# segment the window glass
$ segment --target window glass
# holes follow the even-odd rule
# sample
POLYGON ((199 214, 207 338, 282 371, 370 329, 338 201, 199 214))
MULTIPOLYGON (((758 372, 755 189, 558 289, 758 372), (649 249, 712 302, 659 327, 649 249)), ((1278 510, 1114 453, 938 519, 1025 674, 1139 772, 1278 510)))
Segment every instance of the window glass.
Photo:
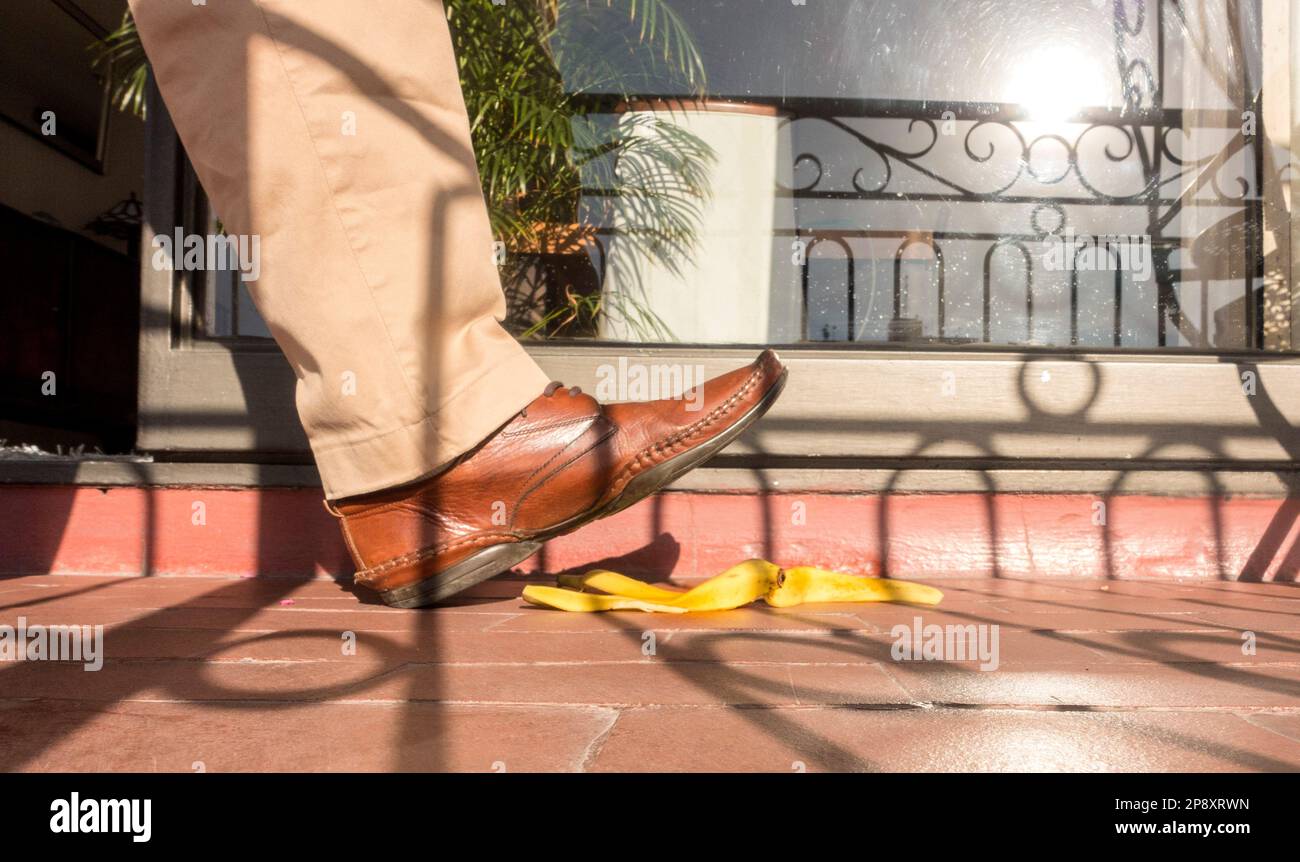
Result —
MULTIPOLYGON (((639 5, 663 10, 648 29, 630 15, 631 3, 593 4, 560 1, 557 20, 519 29, 516 39, 545 37, 552 68, 529 72, 570 121, 560 167, 521 166, 529 191, 510 200, 489 197, 499 222, 526 225, 502 237, 501 272, 509 303, 508 327, 526 339, 593 339, 658 343, 747 344, 839 343, 953 347, 1287 352, 1294 349, 1290 226, 1291 26, 1257 1, 1051 0, 841 0, 835 2, 684 0, 639 5), (540 79, 558 74, 558 91, 540 79)), ((245 298, 226 288, 228 310, 210 302, 208 318, 231 335, 265 334, 245 298)), ((470 13, 471 5, 449 0, 455 30, 458 14, 526 14, 519 11, 470 13)), ((486 82, 465 81, 470 104, 486 82)), ((458 34, 461 53, 481 48, 458 34)), ((496 143, 479 131, 479 153, 496 143)), ((514 167, 488 161, 483 173, 514 167)))

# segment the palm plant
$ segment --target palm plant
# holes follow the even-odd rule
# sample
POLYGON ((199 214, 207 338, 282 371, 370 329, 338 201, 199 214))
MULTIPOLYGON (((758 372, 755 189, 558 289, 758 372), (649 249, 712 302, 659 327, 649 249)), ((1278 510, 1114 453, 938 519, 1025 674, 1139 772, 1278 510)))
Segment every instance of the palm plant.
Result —
MULTIPOLYGON (((689 31, 667 0, 450 0, 445 0, 485 196, 496 237, 515 253, 578 246, 590 241, 595 225, 617 225, 620 239, 639 253, 629 256, 675 269, 693 254, 699 212, 714 154, 704 142, 662 115, 635 112, 616 122, 593 112, 593 105, 626 102, 643 92, 703 92, 704 68, 689 31)), ((535 296, 511 288, 526 284, 536 259, 512 253, 501 271, 512 302, 511 321, 524 337, 561 335, 586 328, 599 315, 617 315, 643 336, 670 336, 653 311, 622 298, 615 309, 599 294, 583 293, 566 286, 560 307, 538 310, 535 296)), ((99 47, 97 63, 111 64, 114 103, 142 115, 147 66, 130 13, 99 47)))
POLYGON ((132 15, 127 11, 118 27, 100 42, 91 46, 95 53, 94 66, 107 70, 110 78, 110 97, 113 104, 121 111, 127 111, 143 118, 147 110, 145 94, 148 77, 148 64, 132 15))

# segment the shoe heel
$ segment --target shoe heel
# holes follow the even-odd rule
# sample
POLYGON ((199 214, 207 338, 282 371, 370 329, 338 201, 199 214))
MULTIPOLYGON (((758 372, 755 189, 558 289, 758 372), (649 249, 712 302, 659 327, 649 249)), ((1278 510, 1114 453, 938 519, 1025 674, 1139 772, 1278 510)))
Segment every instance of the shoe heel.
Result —
POLYGON ((479 583, 506 571, 537 553, 543 543, 534 541, 521 541, 488 547, 441 572, 431 573, 417 582, 379 593, 381 600, 392 608, 418 608, 442 601, 479 583))

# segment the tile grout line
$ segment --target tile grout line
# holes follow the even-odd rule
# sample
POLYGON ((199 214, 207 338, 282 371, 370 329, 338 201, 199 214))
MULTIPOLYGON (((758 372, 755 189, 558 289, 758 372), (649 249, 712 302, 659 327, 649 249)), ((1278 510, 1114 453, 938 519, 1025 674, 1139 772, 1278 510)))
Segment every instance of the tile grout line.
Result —
POLYGON ((612 709, 612 715, 608 724, 604 729, 598 732, 587 746, 578 762, 578 772, 587 773, 603 749, 605 743, 611 735, 623 711, 621 707, 612 709))
POLYGON ((1260 724, 1253 718, 1258 715, 1279 714, 1262 711, 1239 713, 1234 713, 1242 720, 1254 727, 1279 737, 1286 740, 1294 745, 1300 745, 1300 738, 1288 734, 1271 727, 1260 724))
MULTIPOLYGON (((668 710, 701 711, 741 710, 807 712, 842 710, 846 711, 883 712, 943 710, 992 713, 1007 712, 1091 714, 1157 714, 1228 715, 1243 718, 1256 715, 1300 716, 1300 707, 1279 706, 1121 705, 1080 704, 984 703, 950 701, 868 702, 795 704, 779 704, 750 702, 680 703, 649 702, 601 703, 550 701, 506 701, 435 699, 324 699, 312 700, 254 699, 198 700, 182 698, 140 697, 99 701, 80 698, 38 696, 34 697, 0 697, 0 704, 26 704, 49 703, 72 704, 98 712, 108 712, 117 706, 129 704, 197 705, 226 707, 243 706, 262 708, 269 706, 302 707, 393 707, 413 704, 491 709, 582 710, 622 712, 626 710, 668 710)), ((1279 736, 1297 742, 1283 733, 1279 736)), ((1267 729, 1250 721, 1256 728, 1267 729)))
POLYGON ((894 672, 892 668, 882 662, 876 662, 877 667, 886 678, 890 680, 908 702, 914 704, 924 703, 916 697, 898 677, 894 672))

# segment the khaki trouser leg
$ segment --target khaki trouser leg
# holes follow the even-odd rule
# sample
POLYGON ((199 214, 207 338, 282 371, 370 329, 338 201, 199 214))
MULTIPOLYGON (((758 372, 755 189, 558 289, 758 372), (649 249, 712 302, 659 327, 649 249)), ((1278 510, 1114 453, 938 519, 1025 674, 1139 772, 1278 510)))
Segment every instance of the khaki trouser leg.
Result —
POLYGON ((131 8, 165 102, 200 180, 229 234, 260 237, 261 276, 250 285, 256 304, 298 377, 297 406, 330 498, 355 495, 415 480, 470 449, 540 393, 548 378, 499 324, 505 308, 446 20, 440 0, 310 0, 218 0, 197 6, 186 0, 130 0, 131 8))

